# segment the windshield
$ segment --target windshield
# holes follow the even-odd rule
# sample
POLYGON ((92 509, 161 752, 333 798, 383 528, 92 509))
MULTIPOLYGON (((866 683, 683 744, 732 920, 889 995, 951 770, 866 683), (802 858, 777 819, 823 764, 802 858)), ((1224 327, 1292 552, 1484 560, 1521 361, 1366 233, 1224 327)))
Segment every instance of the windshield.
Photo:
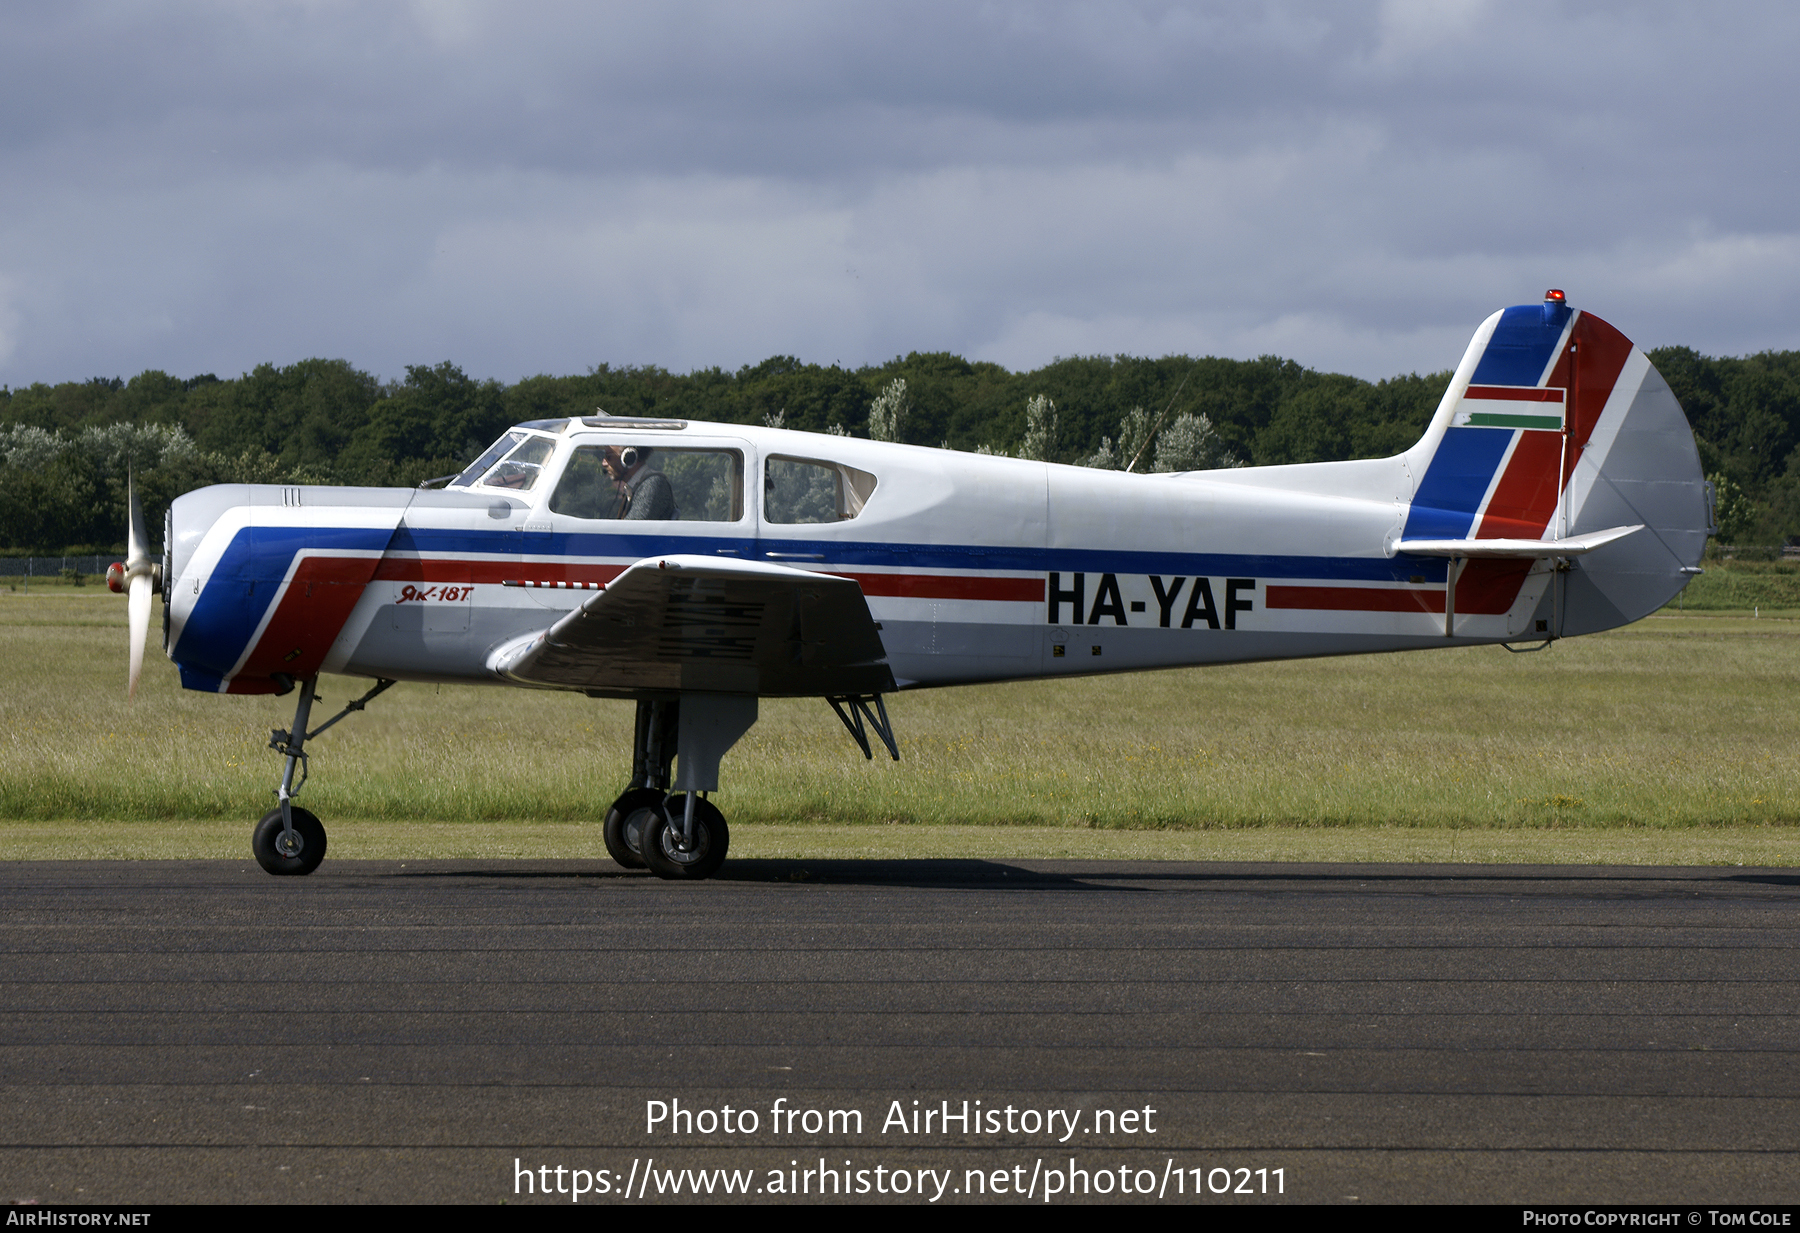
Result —
POLYGON ((544 465, 554 453, 556 444, 552 438, 529 435, 481 478, 480 486, 518 491, 527 491, 533 488, 542 471, 544 465))
POLYGON ((506 433, 452 481, 447 487, 469 486, 473 484, 498 460, 530 434, 515 429, 506 433))

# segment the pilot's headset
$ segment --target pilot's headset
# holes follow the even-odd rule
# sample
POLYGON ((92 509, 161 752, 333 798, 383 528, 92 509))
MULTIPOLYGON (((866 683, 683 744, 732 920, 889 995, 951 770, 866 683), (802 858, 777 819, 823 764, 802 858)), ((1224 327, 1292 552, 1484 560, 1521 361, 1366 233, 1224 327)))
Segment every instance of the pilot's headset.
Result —
POLYGON ((640 452, 637 447, 629 445, 620 450, 619 458, 622 469, 628 472, 636 466, 640 460, 640 452))

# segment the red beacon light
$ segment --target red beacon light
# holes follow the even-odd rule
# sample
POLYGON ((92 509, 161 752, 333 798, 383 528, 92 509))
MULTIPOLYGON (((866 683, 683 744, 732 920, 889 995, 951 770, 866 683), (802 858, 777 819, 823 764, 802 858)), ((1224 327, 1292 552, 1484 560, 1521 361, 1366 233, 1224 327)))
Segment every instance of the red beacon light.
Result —
POLYGON ((1554 288, 1546 291, 1544 298, 1546 302, 1555 303, 1563 303, 1566 299, 1564 290, 1554 288))

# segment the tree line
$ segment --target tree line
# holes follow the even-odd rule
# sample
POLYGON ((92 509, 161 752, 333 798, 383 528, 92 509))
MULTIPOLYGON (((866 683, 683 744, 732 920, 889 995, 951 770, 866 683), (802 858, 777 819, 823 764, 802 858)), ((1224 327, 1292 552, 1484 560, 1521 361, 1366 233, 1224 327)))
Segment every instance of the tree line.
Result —
MULTIPOLYGON (((0 389, 0 550, 16 552, 112 551, 123 538, 126 472, 135 473, 155 540, 168 502, 185 490, 217 482, 407 485, 459 470, 512 423, 596 412, 779 426, 1142 471, 1388 456, 1417 441, 1449 382, 1448 371, 1369 382, 1270 356, 1244 361, 1205 357, 1073 356, 1025 373, 944 353, 914 353, 855 370, 779 356, 730 372, 715 367, 679 375, 657 367, 598 367, 576 376, 533 376, 510 385, 471 378, 453 363, 408 367, 403 380, 384 382, 343 360, 311 359, 284 367, 266 364, 236 378, 177 378, 153 369, 137 376, 0 389)), ((1675 346, 1650 353, 1689 413, 1707 470, 1721 485, 1722 538, 1753 544, 1800 538, 1800 352, 1717 359, 1675 346)))

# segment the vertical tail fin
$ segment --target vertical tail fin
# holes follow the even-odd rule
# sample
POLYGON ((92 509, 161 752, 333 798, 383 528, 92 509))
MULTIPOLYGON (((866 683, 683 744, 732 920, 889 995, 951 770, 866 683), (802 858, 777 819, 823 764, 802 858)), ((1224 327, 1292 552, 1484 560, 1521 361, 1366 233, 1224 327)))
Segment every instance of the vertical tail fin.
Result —
MULTIPOLYGON (((1569 308, 1560 291, 1551 291, 1542 304, 1510 307, 1489 318, 1477 332, 1426 435, 1407 457, 1417 481, 1402 540, 1561 540, 1635 523, 1645 528, 1580 556, 1571 555, 1562 586, 1548 589, 1539 613, 1553 631, 1572 636, 1637 620, 1667 603, 1685 584, 1700 560, 1709 526, 1706 490, 1690 427, 1672 393, 1644 354, 1617 330, 1594 315, 1569 308)), ((1474 561, 1470 580, 1483 589, 1517 590, 1530 566, 1514 562, 1474 561)))

